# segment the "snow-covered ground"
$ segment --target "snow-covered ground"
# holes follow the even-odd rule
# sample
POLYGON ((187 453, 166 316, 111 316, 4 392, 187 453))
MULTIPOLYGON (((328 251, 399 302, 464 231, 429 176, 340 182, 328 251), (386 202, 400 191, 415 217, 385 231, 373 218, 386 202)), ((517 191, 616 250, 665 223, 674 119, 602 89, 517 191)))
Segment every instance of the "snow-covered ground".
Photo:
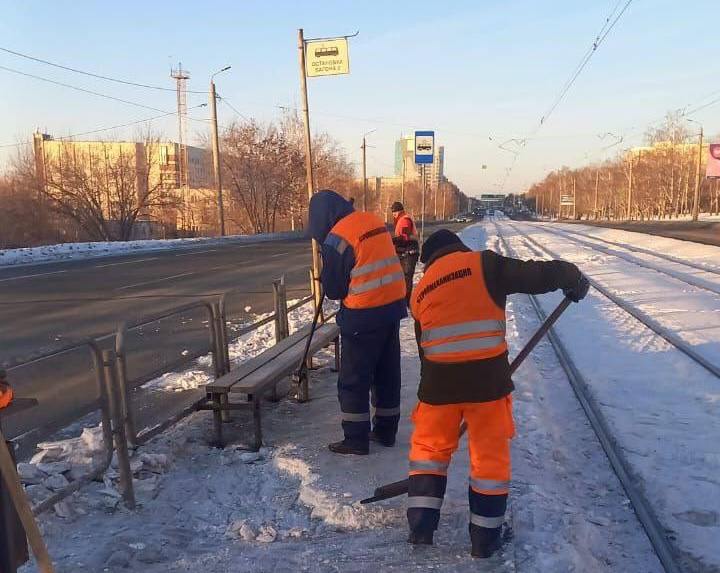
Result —
MULTIPOLYGON (((516 374, 515 405, 518 435, 513 445, 514 474, 509 522, 515 534, 499 555, 484 563, 469 558, 467 491, 468 455, 464 444, 455 455, 435 548, 407 546, 403 498, 363 507, 356 501, 371 494, 376 486, 405 477, 410 424, 408 416, 415 402, 419 365, 412 324, 405 319, 401 332, 403 385, 401 430, 396 448, 372 447, 368 457, 338 457, 326 450, 326 444, 341 437, 340 420, 330 353, 319 357, 320 368, 312 374, 311 403, 266 403, 264 417, 266 447, 256 454, 239 449, 251 428, 247 414, 236 414, 226 433, 237 441, 223 451, 208 447, 210 414, 196 413, 133 453, 139 508, 131 513, 118 501, 116 472, 111 470, 103 483, 90 484, 40 521, 58 571, 140 571, 149 573, 175 571, 238 572, 410 570, 523 572, 566 571, 658 572, 662 571, 548 344, 543 342, 516 374)), ((515 354, 539 325, 525 295, 510 298, 508 340, 515 354)), ((273 343, 271 326, 235 343, 234 360, 250 356, 273 343)), ((58 484, 73 471, 60 464, 23 469, 34 481, 45 482, 51 477, 58 484)), ((195 370, 154 382, 158 391, 174 391, 202 381, 195 370)), ((96 429, 71 445, 71 463, 91 451, 98 438, 96 429)), ((464 232, 464 240, 478 249, 486 245, 484 228, 476 225, 464 232)), ((69 458, 57 444, 47 446, 45 462, 69 458)), ((309 309, 302 309, 294 318, 295 325, 309 319, 309 309)))
MULTIPOLYGON (((677 548, 687 571, 720 571, 720 424, 720 380, 594 289, 586 300, 568 310, 556 327, 575 364, 583 373, 639 483, 677 548)), ((720 260, 720 248, 608 229, 499 221, 486 224, 489 231, 504 235, 514 255, 524 258, 549 258, 551 253, 578 264, 584 273, 690 345, 692 349, 714 365, 720 365, 720 296, 715 292, 681 281, 682 274, 701 279, 710 285, 720 286, 720 276, 632 249, 639 247, 712 269, 720 260), (600 251, 573 240, 573 235, 556 234, 558 227, 605 239, 626 247, 599 242, 600 251), (632 258, 651 266, 639 266, 632 258), (532 237, 537 243, 529 242, 525 235, 532 237)), ((542 306, 548 312, 560 300, 558 295, 542 296, 542 306)), ((503 252, 499 239, 489 236, 489 246, 503 252)))
POLYGON ((208 246, 231 243, 248 243, 295 238, 301 236, 297 231, 280 233, 249 235, 237 235, 220 238, 204 237, 199 238, 142 240, 132 241, 67 243, 35 247, 11 249, 0 249, 0 267, 23 265, 116 256, 168 250, 182 248, 208 246))

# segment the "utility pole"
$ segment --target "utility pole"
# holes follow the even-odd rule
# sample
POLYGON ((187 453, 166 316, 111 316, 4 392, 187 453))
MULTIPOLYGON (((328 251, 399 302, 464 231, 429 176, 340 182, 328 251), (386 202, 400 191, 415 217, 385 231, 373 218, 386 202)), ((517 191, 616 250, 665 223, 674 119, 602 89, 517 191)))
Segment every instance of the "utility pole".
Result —
MULTIPOLYGON (((299 63, 300 78, 304 124, 305 155, 307 187, 308 193, 308 202, 312 197, 314 192, 313 175, 313 165, 311 143, 311 137, 308 99, 306 75, 305 54, 305 42, 302 28, 298 30, 298 41, 299 63)), ((312 243, 312 264, 313 292, 315 299, 316 306, 319 306, 321 299, 319 252, 317 243, 313 238, 312 243)))
POLYGON ((363 183, 363 201, 362 203, 363 207, 363 211, 367 211, 367 184, 366 161, 366 138, 364 135, 361 148, 362 150, 362 161, 363 183))
POLYGON ((594 219, 597 220, 598 218, 598 199, 599 177, 599 169, 596 169, 595 187, 594 196, 594 207, 593 211, 594 219))
POLYGON ((628 193, 627 200, 626 219, 631 221, 632 210, 632 202, 633 180, 633 166, 634 158, 631 149, 630 154, 630 165, 629 174, 628 193))
POLYGON ((213 166, 216 191, 219 233, 221 237, 225 235, 225 225, 221 175, 220 160, 220 156, 216 102, 217 102, 216 89, 214 81, 214 76, 231 68, 231 66, 227 66, 211 75, 209 96, 210 100, 212 135, 212 144, 213 166))
POLYGON ((699 134, 697 163, 696 176, 696 182, 693 202, 692 221, 698 221, 699 215, 699 198, 701 183, 701 169, 702 157, 703 135, 703 128, 701 125, 699 134))

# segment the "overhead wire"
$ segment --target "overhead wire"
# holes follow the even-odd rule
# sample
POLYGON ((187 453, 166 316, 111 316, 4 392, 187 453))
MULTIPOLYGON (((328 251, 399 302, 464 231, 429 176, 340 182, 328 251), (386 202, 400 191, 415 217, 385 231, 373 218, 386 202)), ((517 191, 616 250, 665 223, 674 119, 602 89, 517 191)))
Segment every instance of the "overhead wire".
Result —
MULTIPOLYGON (((601 29, 588 49, 583 55, 580 61, 562 87, 554 99, 549 107, 541 117, 539 122, 524 141, 535 139, 537 134, 540 130, 544 126, 568 93, 599 48, 630 6, 633 0, 625 0, 625 3, 618 13, 618 9, 623 0, 618 0, 610 13, 606 18, 601 29)), ((501 192, 504 191, 505 186, 517 163, 520 153, 518 152, 513 158, 511 165, 507 170, 501 185, 501 192)))
MULTIPOLYGON (((160 115, 111 126, 99 128, 87 131, 56 137, 55 140, 66 140, 88 135, 110 131, 153 121, 167 117, 172 115, 176 115, 176 112, 168 112, 160 115)), ((0 148, 19 147, 27 145, 31 145, 32 142, 18 142, 16 143, 0 145, 0 148)), ((208 105, 203 103, 192 107, 189 109, 194 109, 208 105)))
MULTIPOLYGON (((165 91, 176 92, 175 88, 146 84, 99 74, 60 64, 41 58, 13 50, 4 47, 0 47, 0 51, 16 56, 64 70, 94 78, 126 85, 161 91, 165 91)), ((187 90, 188 93, 201 94, 207 94, 206 91, 187 90)))

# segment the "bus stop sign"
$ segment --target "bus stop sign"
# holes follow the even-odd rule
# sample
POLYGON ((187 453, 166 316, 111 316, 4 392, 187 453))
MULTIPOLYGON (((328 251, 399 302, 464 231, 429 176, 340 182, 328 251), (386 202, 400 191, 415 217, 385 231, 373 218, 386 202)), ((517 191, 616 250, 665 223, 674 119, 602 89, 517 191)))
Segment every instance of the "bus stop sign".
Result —
POLYGON ((415 131, 415 164, 432 164, 434 155, 434 131, 415 131))

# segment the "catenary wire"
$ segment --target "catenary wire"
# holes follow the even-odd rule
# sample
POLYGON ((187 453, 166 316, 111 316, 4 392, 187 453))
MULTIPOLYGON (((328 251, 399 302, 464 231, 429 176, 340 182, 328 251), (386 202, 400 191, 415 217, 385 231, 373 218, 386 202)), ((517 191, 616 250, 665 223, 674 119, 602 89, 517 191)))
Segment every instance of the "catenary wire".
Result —
MULTIPOLYGON (((6 48, 0 46, 0 50, 15 56, 20 57, 57 68, 95 78, 131 86, 162 91, 176 92, 175 88, 159 86, 130 81, 85 71, 80 69, 67 66, 27 54, 6 48)), ((207 94, 207 91, 202 91, 188 90, 188 93, 201 94, 207 94)))

